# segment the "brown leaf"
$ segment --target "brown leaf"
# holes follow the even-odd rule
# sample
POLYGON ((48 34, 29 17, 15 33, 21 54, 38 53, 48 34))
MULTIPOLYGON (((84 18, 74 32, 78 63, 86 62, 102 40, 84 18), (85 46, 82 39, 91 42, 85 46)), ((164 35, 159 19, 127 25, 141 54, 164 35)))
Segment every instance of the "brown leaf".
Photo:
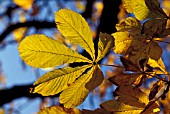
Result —
POLYGON ((120 59, 122 63, 125 68, 125 71, 129 71, 140 72, 140 70, 134 63, 127 59, 121 56, 120 55, 120 59))
POLYGON ((131 74, 126 74, 122 73, 117 75, 116 75, 110 78, 109 77, 109 81, 110 81, 114 84, 118 86, 123 85, 132 85, 135 81, 140 75, 141 74, 135 74, 137 73, 131 74))
POLYGON ((151 100, 155 97, 158 92, 164 85, 163 81, 160 80, 155 83, 153 85, 150 91, 149 96, 149 100, 151 100))
POLYGON ((163 32, 165 31, 167 22, 167 19, 150 19, 152 20, 148 20, 144 23, 142 32, 148 36, 153 37, 161 37, 163 32))
POLYGON ((119 96, 118 101, 128 105, 133 106, 144 108, 145 106, 149 101, 146 95, 138 88, 137 88, 130 86, 126 86, 122 85, 124 86, 119 86, 114 92, 114 94, 119 96))
POLYGON ((165 12, 164 12, 160 6, 159 2, 157 1, 159 0, 145 0, 145 3, 148 8, 152 13, 152 18, 168 18, 168 17, 165 12))
POLYGON ((93 110, 89 110, 83 109, 82 114, 110 114, 110 112, 106 111, 108 110, 98 108, 98 109, 93 110))
POLYGON ((158 114, 160 110, 158 105, 155 101, 151 101, 146 105, 145 109, 139 114, 158 114))

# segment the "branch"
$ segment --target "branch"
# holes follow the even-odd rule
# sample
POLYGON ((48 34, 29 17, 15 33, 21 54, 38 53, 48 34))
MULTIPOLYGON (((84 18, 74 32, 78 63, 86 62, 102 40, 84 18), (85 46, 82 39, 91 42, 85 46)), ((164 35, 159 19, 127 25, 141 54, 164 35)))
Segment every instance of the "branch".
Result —
MULTIPOLYGON (((31 99, 33 98, 38 98, 36 97, 44 99, 43 98, 45 97, 39 94, 31 94, 29 91, 32 86, 32 84, 27 84, 29 85, 15 86, 9 89, 0 90, 0 106, 2 106, 2 105, 10 102, 15 99, 23 97, 31 98, 31 99)), ((60 95, 58 94, 54 96, 51 97, 56 97, 60 95)))
POLYGON ((22 27, 34 27, 38 29, 45 28, 55 28, 56 26, 57 25, 53 22, 41 21, 42 22, 38 21, 26 21, 28 22, 14 24, 7 27, 7 29, 3 31, 1 35, 0 36, 0 43, 4 40, 6 36, 16 29, 22 27))

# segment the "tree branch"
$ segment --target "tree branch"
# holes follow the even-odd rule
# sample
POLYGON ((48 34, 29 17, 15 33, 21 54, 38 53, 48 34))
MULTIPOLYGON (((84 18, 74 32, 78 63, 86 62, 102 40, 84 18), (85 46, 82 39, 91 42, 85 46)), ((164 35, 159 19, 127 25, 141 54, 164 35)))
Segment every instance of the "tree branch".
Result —
POLYGON ((8 35, 13 31, 18 28, 23 27, 34 27, 38 29, 43 28, 55 28, 56 26, 57 25, 53 22, 41 21, 42 22, 38 21, 26 21, 28 22, 14 24, 9 26, 8 26, 6 30, 5 29, 3 33, 2 31, 2 34, 0 36, 0 43, 4 40, 7 35, 8 35))
MULTIPOLYGON (((23 97, 32 98, 36 98, 36 97, 44 99, 43 98, 45 97, 39 94, 33 94, 29 92, 29 91, 32 86, 32 84, 28 84, 28 85, 15 86, 9 89, 0 90, 0 106, 1 106, 6 103, 8 103, 15 99, 23 97)), ((58 94, 54 96, 51 97, 57 97, 60 95, 58 94)))

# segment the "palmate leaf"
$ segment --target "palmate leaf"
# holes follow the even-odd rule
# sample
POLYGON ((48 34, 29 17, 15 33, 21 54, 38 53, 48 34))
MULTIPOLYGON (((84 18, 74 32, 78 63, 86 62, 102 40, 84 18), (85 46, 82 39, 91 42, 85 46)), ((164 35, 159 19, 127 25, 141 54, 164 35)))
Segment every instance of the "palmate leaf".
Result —
POLYGON ((76 79, 77 78, 88 68, 92 66, 90 65, 84 65, 84 66, 72 68, 70 67, 63 68, 54 70, 45 74, 35 81, 34 86, 35 86, 32 92, 35 93, 39 93, 43 95, 44 96, 54 95, 62 91, 71 85, 76 79))
POLYGON ((92 35, 89 27, 88 24, 83 17, 79 14, 75 12, 68 9, 62 9, 55 13, 55 21, 57 25, 57 27, 60 32, 64 36, 68 39, 73 43, 78 44, 86 50, 91 56, 93 60, 95 59, 95 55, 94 46, 92 39, 92 35))
POLYGON ((46 36, 41 34, 36 34, 28 36, 20 43, 20 44, 18 48, 20 55, 20 56, 27 64, 31 66, 36 67, 42 68, 51 67, 64 64, 66 63, 81 62, 87 62, 91 63, 91 60, 90 60, 74 51, 70 49, 58 41, 57 41, 46 36))
MULTIPOLYGON (((79 78, 70 86, 61 93, 59 98, 60 104, 61 102, 64 106, 64 107, 68 108, 72 108, 79 105, 84 101, 88 94, 90 90, 92 90, 99 85, 102 81, 99 80, 100 83, 98 83, 97 79, 96 79, 94 83, 90 83, 88 86, 87 84, 93 77, 94 75, 97 78, 98 75, 96 74, 98 73, 102 73, 101 71, 97 71, 97 72, 94 70, 101 70, 97 67, 99 66, 96 66, 92 67, 90 71, 87 71, 89 72, 83 75, 79 78), (91 84, 93 85, 90 85, 91 84)), ((100 75, 102 74, 99 74, 100 75)))
POLYGON ((104 33, 100 33, 99 35, 98 50, 98 56, 96 60, 96 62, 97 62, 103 58, 114 46, 114 39, 111 35, 104 33))

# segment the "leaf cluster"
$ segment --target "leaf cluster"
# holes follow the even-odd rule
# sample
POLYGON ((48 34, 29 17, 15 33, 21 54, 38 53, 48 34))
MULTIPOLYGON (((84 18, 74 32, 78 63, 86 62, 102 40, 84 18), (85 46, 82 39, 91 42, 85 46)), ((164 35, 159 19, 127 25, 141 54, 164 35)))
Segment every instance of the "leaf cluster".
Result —
POLYGON ((136 17, 129 17, 116 26, 117 32, 110 35, 105 33, 100 33, 98 45, 98 57, 95 56, 95 51, 91 32, 87 22, 85 20, 81 15, 68 9, 62 9, 55 13, 55 20, 57 27, 61 34, 73 44, 78 44, 88 52, 91 58, 85 57, 69 48, 60 42, 42 34, 36 34, 28 36, 21 42, 18 48, 22 60, 32 67, 41 68, 54 67, 66 64, 78 62, 84 63, 84 65, 75 67, 74 68, 67 66, 63 68, 56 69, 45 74, 38 79, 34 84, 34 86, 31 92, 34 93, 39 93, 45 96, 54 95, 60 93, 59 101, 64 107, 55 106, 41 110, 40 114, 59 112, 57 113, 74 113, 78 114, 89 113, 97 114, 122 113, 139 113, 143 114, 158 113, 160 110, 157 101, 160 98, 164 98, 168 90, 170 83, 167 79, 168 72, 167 72, 161 57, 163 51, 158 42, 168 35, 170 35, 170 29, 166 27, 167 21, 170 17, 166 15, 160 6, 158 0, 123 0, 123 5, 128 13, 133 13, 136 17), (80 105, 85 99, 90 91, 94 90, 97 87, 103 82, 104 78, 103 72, 101 71, 99 62, 111 49, 117 54, 121 54, 125 56, 120 58, 124 68, 124 72, 109 78, 110 81, 118 87, 114 92, 115 100, 110 100, 105 102, 100 105, 100 108, 93 111, 87 110, 78 110, 73 107, 80 105), (148 96, 138 88, 149 78, 156 78, 157 82, 152 87, 148 96), (166 88, 163 93, 157 98, 155 96, 164 86, 166 88), (163 74, 166 78, 159 77, 159 74, 163 74), (140 22, 145 19, 144 23, 140 22))

